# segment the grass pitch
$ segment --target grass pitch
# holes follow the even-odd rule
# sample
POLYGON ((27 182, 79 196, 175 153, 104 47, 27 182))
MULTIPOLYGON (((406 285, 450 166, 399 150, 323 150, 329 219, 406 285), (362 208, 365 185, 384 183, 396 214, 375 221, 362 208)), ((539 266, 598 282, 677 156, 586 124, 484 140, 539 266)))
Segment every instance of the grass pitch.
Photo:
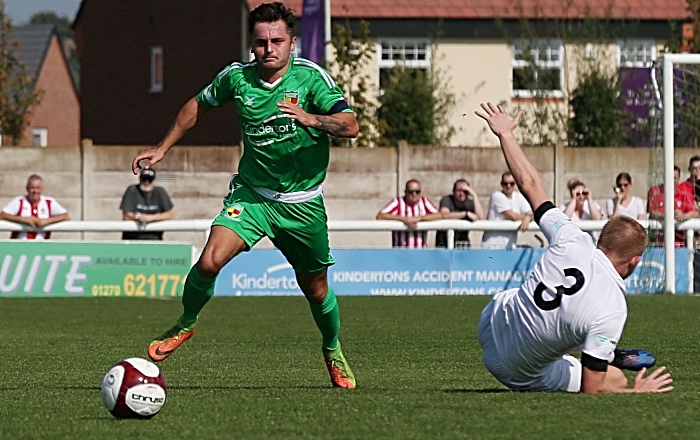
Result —
POLYGON ((669 366, 677 389, 665 395, 619 395, 593 396, 558 393, 521 393, 506 391, 482 366, 476 334, 478 316, 490 297, 419 297, 393 298, 339 297, 343 324, 341 341, 358 380, 358 390, 332 390, 320 350, 320 338, 304 298, 214 298, 202 312, 198 333, 161 366, 168 383, 167 402, 161 413, 151 420, 116 420, 106 411, 100 397, 100 381, 112 364, 131 356, 146 357, 146 344, 173 323, 181 311, 180 300, 154 300, 130 298, 0 299, 0 439, 96 438, 239 439, 274 438, 372 439, 499 438, 699 438, 700 379, 698 345, 700 338, 700 296, 629 296, 629 318, 620 346, 646 348, 655 353, 660 364, 669 366))

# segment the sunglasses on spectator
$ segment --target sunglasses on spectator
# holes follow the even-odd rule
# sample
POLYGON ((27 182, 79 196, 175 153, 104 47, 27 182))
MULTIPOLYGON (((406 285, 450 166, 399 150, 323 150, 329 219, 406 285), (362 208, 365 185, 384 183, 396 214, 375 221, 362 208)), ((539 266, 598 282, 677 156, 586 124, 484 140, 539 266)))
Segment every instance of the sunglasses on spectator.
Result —
POLYGON ((582 192, 577 192, 573 195, 578 196, 584 195, 585 196, 589 195, 589 191, 580 191, 582 192))
POLYGON ((625 188, 629 186, 631 184, 627 183, 619 183, 618 182, 617 187, 621 188, 625 188))
POLYGON ((503 186, 507 186, 508 187, 516 185, 516 183, 514 182, 501 182, 502 187, 503 186))
POLYGON ((421 190, 419 189, 408 189, 406 192, 409 194, 417 194, 421 193, 421 190))
POLYGON ((151 183, 155 180, 152 178, 144 177, 146 178, 141 178, 140 181, 142 182, 151 183))

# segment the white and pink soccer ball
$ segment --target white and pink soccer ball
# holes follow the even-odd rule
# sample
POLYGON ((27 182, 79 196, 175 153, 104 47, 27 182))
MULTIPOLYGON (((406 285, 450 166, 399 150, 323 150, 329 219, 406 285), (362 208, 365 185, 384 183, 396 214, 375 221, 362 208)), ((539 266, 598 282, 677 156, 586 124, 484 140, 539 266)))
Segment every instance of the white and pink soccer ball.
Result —
POLYGON ((166 384, 164 376, 156 365, 145 359, 133 357, 119 362, 109 369, 102 382, 102 395, 103 401, 111 414, 118 418, 150 418, 156 415, 165 404, 166 396, 166 384))

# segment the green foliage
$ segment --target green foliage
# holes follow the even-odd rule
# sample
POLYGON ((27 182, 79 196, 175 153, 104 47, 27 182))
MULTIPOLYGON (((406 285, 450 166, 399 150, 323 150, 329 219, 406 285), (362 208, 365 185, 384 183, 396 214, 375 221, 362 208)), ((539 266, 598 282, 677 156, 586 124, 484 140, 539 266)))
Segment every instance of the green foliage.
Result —
POLYGON ((62 44, 63 49, 75 87, 78 89, 80 77, 80 64, 74 40, 74 32, 71 26, 70 20, 64 16, 61 17, 50 11, 45 11, 34 14, 30 19, 29 24, 54 24, 56 31, 62 44))
POLYGON ((572 114, 569 124, 568 141, 571 146, 616 146, 629 145, 630 140, 626 133, 628 125, 624 123, 628 119, 622 107, 623 103, 617 73, 607 74, 598 69, 593 69, 582 76, 579 80, 578 85, 569 98, 572 114))
POLYGON ((6 15, 4 1, 0 0, 0 133, 9 137, 12 145, 16 145, 22 140, 24 131, 30 123, 31 110, 39 104, 41 99, 41 91, 34 91, 34 78, 27 74, 25 66, 17 54, 18 42, 9 40, 12 24, 10 18, 6 15))
POLYGON ((330 65, 339 86, 344 90, 348 103, 356 114, 360 130, 358 137, 354 140, 345 138, 334 138, 335 145, 362 147, 372 147, 377 145, 379 132, 377 117, 377 102, 373 98, 375 91, 367 74, 363 73, 366 67, 371 60, 374 52, 374 46, 370 41, 370 33, 369 24, 365 21, 359 21, 359 33, 354 33, 349 25, 334 24, 334 30, 331 43, 337 55, 330 65))
POLYGON ((390 70, 387 79, 387 83, 383 89, 383 94, 380 98, 379 117, 381 121, 382 137, 381 144, 386 145, 396 145, 400 140, 404 140, 413 145, 448 145, 456 130, 449 122, 449 117, 455 106, 456 102, 455 97, 449 91, 449 81, 441 70, 435 67, 434 61, 430 72, 423 69, 410 69, 400 65, 390 70))
POLYGON ((606 139, 623 142, 622 123, 632 123, 631 116, 622 114, 621 100, 615 109, 586 108, 572 109, 574 94, 579 90, 576 106, 588 100, 593 101, 610 102, 612 89, 619 90, 619 86, 613 77, 617 72, 606 73, 605 67, 613 56, 607 50, 615 39, 634 35, 635 22, 627 20, 612 20, 614 1, 605 0, 595 8, 602 8, 603 14, 594 14, 589 6, 575 0, 561 0, 562 17, 579 17, 582 13, 584 18, 548 18, 544 2, 526 3, 521 0, 510 0, 512 9, 522 15, 517 25, 499 20, 506 40, 517 48, 517 58, 524 65, 513 72, 514 89, 524 91, 522 95, 515 97, 515 103, 504 103, 508 106, 524 112, 523 122, 520 129, 523 145, 551 145, 557 142, 569 142, 573 145, 579 145, 583 142, 606 139), (549 41, 560 41, 563 49, 557 56, 563 61, 561 69, 548 66, 539 45, 549 41), (585 118, 592 124, 604 115, 614 115, 617 122, 612 133, 607 129, 612 125, 609 121, 603 121, 605 127, 586 126, 585 118), (586 45, 598 54, 591 57, 586 55, 586 45), (569 80, 573 77, 587 84, 575 84, 569 80), (594 95, 590 97, 583 96, 583 89, 594 95), (600 117, 594 114, 601 111, 600 117), (591 130, 602 133, 593 134, 591 130))

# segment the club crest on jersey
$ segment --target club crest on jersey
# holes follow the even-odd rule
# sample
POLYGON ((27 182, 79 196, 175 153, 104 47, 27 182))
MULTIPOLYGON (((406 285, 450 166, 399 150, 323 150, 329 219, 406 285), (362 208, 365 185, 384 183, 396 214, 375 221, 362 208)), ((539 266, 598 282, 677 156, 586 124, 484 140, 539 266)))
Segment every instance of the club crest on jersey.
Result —
POLYGON ((244 207, 238 204, 233 204, 233 205, 227 208, 226 211, 226 215, 233 220, 238 221, 240 221, 239 217, 242 213, 244 211, 244 207))
POLYGON ((284 94, 284 100, 285 102, 289 102, 293 104, 298 104, 299 95, 299 91, 285 91, 284 94))

